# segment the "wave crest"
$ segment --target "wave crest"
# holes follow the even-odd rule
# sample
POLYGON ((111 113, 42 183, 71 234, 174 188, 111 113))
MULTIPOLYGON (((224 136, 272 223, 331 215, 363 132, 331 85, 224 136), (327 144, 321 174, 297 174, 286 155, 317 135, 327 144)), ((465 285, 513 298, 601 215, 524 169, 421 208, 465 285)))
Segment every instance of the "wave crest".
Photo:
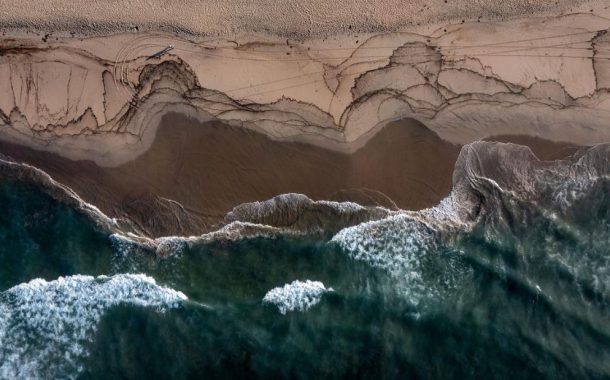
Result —
POLYGON ((303 281, 296 280, 289 284, 279 287, 274 288, 265 294, 262 302, 273 304, 278 307, 281 314, 285 314, 289 311, 305 311, 320 302, 322 296, 326 293, 335 291, 331 288, 326 288, 322 282, 309 280, 303 281))
POLYGON ((59 278, 53 281, 38 279, 18 285, 0 293, 0 378, 52 378, 63 377, 70 373, 74 377, 83 370, 81 362, 87 355, 85 344, 93 338, 98 322, 108 309, 119 304, 127 304, 153 308, 160 312, 176 307, 187 298, 183 293, 157 285, 153 278, 139 274, 120 274, 111 277, 105 276, 94 277, 79 275, 59 278))

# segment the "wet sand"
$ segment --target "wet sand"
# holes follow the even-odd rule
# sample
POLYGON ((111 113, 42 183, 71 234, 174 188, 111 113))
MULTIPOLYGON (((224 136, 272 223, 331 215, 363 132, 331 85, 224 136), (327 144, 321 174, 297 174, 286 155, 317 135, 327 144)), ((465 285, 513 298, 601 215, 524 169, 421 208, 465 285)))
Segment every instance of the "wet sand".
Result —
MULTIPOLYGON (((349 156, 307 144, 278 142, 251 130, 229 126, 217 121, 202 124, 179 114, 168 114, 164 118, 151 148, 135 160, 116 168, 102 168, 90 161, 72 161, 51 153, 41 152, 15 145, 0 142, 0 152, 17 160, 37 166, 74 190, 86 201, 95 205, 111 217, 127 217, 136 223, 144 233, 152 236, 200 234, 218 227, 226 213, 238 204, 267 199, 280 194, 293 192, 302 193, 316 200, 354 201, 362 204, 415 210, 433 206, 449 193, 454 163, 459 152, 458 146, 445 142, 423 125, 413 120, 406 120, 389 124, 368 141, 364 147, 349 156)), ((525 143, 542 159, 550 159, 572 153, 572 147, 536 139, 505 136, 498 140, 525 143)))
POLYGON ((553 142, 536 137, 520 135, 503 135, 486 139, 484 140, 511 143, 528 146, 539 159, 545 161, 558 160, 569 156, 577 152, 581 147, 581 146, 567 142, 553 142))
POLYGON ((362 148, 352 155, 346 155, 305 144, 276 142, 259 133, 214 122, 201 124, 178 114, 170 114, 165 117, 151 148, 135 160, 116 168, 102 168, 89 161, 71 161, 55 155, 4 143, 0 145, 0 152, 43 169, 59 181, 72 188, 87 201, 113 217, 127 216, 138 223, 145 232, 156 236, 171 234, 198 234, 214 228, 233 207, 241 203, 267 199, 279 194, 292 192, 303 193, 314 199, 340 200, 408 209, 419 209, 432 206, 450 191, 453 166, 460 148, 441 140, 424 126, 414 121, 397 122, 386 126, 362 148))

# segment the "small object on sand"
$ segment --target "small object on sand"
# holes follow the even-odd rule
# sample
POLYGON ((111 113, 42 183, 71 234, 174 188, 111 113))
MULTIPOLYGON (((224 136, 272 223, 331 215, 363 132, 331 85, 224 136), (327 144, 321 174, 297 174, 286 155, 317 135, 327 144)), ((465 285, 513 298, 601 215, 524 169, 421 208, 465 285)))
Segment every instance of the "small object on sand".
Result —
POLYGON ((168 46, 162 50, 159 51, 147 57, 146 60, 155 59, 162 57, 165 54, 173 49, 174 49, 174 45, 170 45, 168 46))

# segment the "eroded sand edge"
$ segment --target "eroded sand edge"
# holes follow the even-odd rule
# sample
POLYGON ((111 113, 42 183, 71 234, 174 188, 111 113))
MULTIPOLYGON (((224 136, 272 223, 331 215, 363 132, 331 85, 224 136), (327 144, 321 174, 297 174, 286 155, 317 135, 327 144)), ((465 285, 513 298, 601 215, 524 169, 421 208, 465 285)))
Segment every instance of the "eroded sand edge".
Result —
POLYGON ((609 141, 610 130, 607 126, 610 80, 610 46, 606 32, 610 22, 602 11, 492 23, 479 22, 448 25, 426 35, 406 32, 359 35, 336 37, 331 47, 323 40, 290 41, 282 38, 259 35, 232 40, 188 39, 161 33, 123 34, 82 39, 68 38, 44 42, 37 39, 5 37, 0 62, 0 81, 7 84, 0 92, 0 136, 2 140, 56 153, 71 159, 90 159, 103 166, 118 166, 136 158, 150 147, 162 116, 170 112, 180 112, 204 122, 215 119, 261 132, 276 140, 304 142, 346 153, 360 149, 381 127, 391 121, 407 118, 417 119, 449 143, 463 144, 495 135, 525 135, 586 145, 609 141), (159 59, 145 60, 149 55, 171 44, 175 48, 159 59))

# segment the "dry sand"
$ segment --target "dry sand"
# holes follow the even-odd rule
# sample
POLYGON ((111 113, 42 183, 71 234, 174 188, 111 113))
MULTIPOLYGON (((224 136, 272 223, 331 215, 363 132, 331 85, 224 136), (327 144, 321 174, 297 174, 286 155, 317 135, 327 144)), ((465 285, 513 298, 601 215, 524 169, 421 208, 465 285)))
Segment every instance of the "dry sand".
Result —
POLYGON ((443 139, 454 144, 463 144, 492 136, 514 134, 585 145, 610 141, 607 119, 610 114, 610 43, 608 10, 598 7, 593 12, 519 19, 500 22, 469 22, 445 25, 418 34, 409 29, 394 32, 348 34, 294 41, 276 35, 249 33, 232 38, 192 38, 156 32, 42 41, 41 37, 5 37, 0 62, 0 82, 8 84, 0 89, 0 136, 2 140, 53 152, 74 160, 90 159, 103 166, 119 166, 144 153, 151 145, 162 116, 171 111, 190 114, 202 121, 218 119, 232 125, 256 130, 279 141, 303 142, 346 153, 352 152, 388 122, 411 117, 423 123, 443 139), (176 48, 158 60, 146 60, 147 56, 171 44, 176 48))
POLYGON ((96 35, 128 30, 160 30, 222 36, 254 32, 265 32, 278 35, 306 37, 368 31, 395 31, 403 28, 442 22, 446 23, 464 20, 503 20, 518 17, 581 11, 604 8, 604 2, 579 0, 504 0, 407 0, 333 0, 219 0, 215 1, 185 0, 173 2, 158 0, 113 0, 109 1, 93 0, 48 0, 25 6, 21 0, 2 0, 0 4, 0 14, 4 27, 23 27, 30 31, 51 32, 63 31, 96 35))

